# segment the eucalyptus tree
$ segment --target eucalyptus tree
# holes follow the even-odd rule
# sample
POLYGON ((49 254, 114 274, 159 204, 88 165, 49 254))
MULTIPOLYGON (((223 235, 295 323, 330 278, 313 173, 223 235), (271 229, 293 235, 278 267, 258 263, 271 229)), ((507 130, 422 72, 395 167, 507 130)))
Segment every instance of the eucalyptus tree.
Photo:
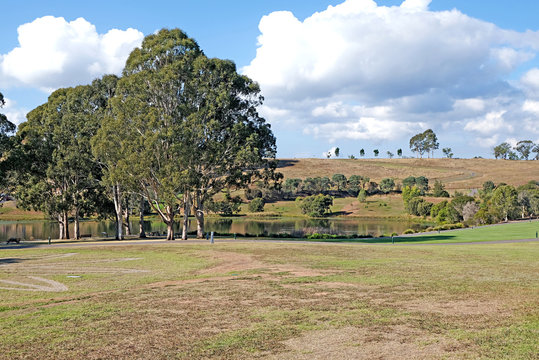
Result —
POLYGON ((204 237, 204 204, 223 189, 244 188, 254 181, 261 179, 267 182, 272 179, 274 174, 276 149, 275 140, 269 124, 258 114, 257 108, 263 101, 258 85, 250 79, 237 73, 235 64, 229 60, 211 59, 201 56, 194 62, 194 76, 189 88, 189 93, 194 110, 187 120, 190 146, 187 166, 193 186, 193 202, 197 224, 197 237, 204 237))
POLYGON ((521 154, 521 158, 527 160, 529 159, 529 156, 532 151, 534 144, 531 140, 523 140, 518 142, 514 148, 517 151, 521 154))
POLYGON ((190 101, 188 94, 194 74, 194 61, 203 55, 197 43, 179 29, 163 30, 148 36, 144 39, 141 47, 132 51, 126 63, 122 77, 117 84, 116 95, 111 102, 111 116, 103 125, 96 141, 96 147, 111 150, 105 157, 114 166, 109 170, 112 184, 131 188, 145 198, 152 209, 157 212, 167 227, 167 240, 174 240, 173 224, 182 204, 189 208, 189 173, 186 166, 190 150, 189 135, 186 125, 188 117, 194 112, 194 106, 190 101))
POLYGON ((69 238, 68 223, 69 214, 74 216, 74 238, 80 238, 80 217, 95 213, 104 206, 100 182, 101 172, 91 153, 90 140, 95 134, 100 125, 98 114, 99 105, 93 87, 88 85, 56 90, 49 98, 47 102, 27 114, 28 121, 20 126, 17 136, 17 150, 13 153, 20 165, 17 170, 18 185, 16 189, 16 194, 22 207, 40 210, 59 221, 60 238, 69 238))

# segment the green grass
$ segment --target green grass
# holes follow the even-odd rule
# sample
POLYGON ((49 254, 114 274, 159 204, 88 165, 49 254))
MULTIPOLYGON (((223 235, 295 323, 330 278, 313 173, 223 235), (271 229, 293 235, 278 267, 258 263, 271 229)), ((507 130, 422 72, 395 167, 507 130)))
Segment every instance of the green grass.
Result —
POLYGON ((37 276, 61 282, 70 288, 64 292, 30 292, 0 289, 0 358, 64 358, 119 358, 242 359, 268 356, 300 358, 308 352, 314 358, 322 358, 326 351, 338 359, 340 351, 360 359, 356 352, 371 346, 378 350, 399 354, 406 343, 404 357, 429 358, 434 357, 532 359, 537 353, 539 289, 538 271, 539 243, 529 243, 432 247, 359 246, 351 244, 224 243, 212 245, 191 245, 178 242, 170 245, 124 246, 0 250, 0 278, 23 282, 26 276, 37 276), (290 349, 285 341, 304 338, 296 342, 312 348, 290 349), (339 340, 340 333, 353 331, 347 342, 339 340), (319 344, 316 335, 320 331, 330 339, 319 344), (142 270, 146 272, 122 272, 118 269, 142 270), (81 278, 67 278, 75 272, 81 278))

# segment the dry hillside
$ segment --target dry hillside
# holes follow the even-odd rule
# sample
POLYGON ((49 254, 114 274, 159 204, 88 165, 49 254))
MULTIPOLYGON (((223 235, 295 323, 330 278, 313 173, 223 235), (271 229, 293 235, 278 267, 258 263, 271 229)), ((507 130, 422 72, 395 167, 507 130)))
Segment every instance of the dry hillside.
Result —
POLYGON ((347 159, 280 159, 278 170, 287 178, 301 178, 321 176, 331 176, 336 173, 341 173, 348 177, 355 174, 369 177, 374 181, 379 181, 384 178, 389 177, 399 181, 409 176, 426 176, 433 184, 435 179, 441 180, 449 190, 480 188, 485 181, 490 180, 496 183, 503 182, 517 186, 526 183, 531 180, 539 180, 539 161, 526 161, 478 159, 347 159))

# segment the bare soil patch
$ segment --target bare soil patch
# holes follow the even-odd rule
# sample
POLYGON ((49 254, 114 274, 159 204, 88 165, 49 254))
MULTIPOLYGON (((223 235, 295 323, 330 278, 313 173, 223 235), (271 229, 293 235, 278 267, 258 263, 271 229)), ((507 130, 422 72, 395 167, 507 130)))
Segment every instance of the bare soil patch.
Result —
POLYGON ((433 335, 405 325, 398 325, 382 329, 363 329, 352 327, 314 331, 306 333, 301 336, 284 341, 287 351, 266 357, 268 359, 320 360, 325 359, 384 359, 388 360, 395 359, 451 359, 456 357, 452 351, 455 345, 453 340, 447 339, 440 335, 433 335))

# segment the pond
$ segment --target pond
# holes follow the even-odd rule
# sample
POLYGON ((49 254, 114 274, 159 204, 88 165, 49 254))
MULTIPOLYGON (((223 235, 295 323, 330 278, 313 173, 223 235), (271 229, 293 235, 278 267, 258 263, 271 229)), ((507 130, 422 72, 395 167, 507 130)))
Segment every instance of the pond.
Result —
MULTIPOLYGON (((319 232, 345 234, 357 234, 379 236, 395 232, 400 234, 409 228, 417 230, 425 226, 417 223, 395 220, 338 219, 339 218, 319 219, 291 218, 252 219, 238 217, 240 218, 206 218, 206 231, 213 231, 220 233, 260 235, 265 234, 290 233, 301 231, 319 232)), ((27 240, 36 239, 58 238, 58 223, 47 221, 27 221, 23 222, 11 221, 0 221, 0 242, 4 242, 9 238, 13 237, 27 240)), ((105 233, 109 236, 114 237, 115 225, 113 221, 82 221, 81 226, 81 235, 89 235, 98 237, 105 233)), ((146 232, 166 232, 166 225, 160 221, 145 221, 144 226, 146 232)), ((138 221, 131 221, 132 233, 138 233, 138 221)), ((190 231, 196 231, 196 222, 193 218, 188 226, 190 231)), ((181 224, 176 223, 174 232, 181 233, 181 224)), ((73 224, 70 223, 70 235, 73 235, 73 224)))

